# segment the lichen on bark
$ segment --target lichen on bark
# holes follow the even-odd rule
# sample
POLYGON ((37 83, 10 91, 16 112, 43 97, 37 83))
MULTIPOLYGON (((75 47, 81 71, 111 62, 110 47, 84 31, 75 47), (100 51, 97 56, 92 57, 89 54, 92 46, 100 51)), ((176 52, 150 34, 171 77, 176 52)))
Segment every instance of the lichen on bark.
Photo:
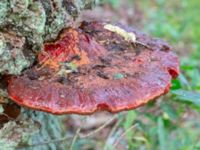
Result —
POLYGON ((5 124, 4 124, 3 128, 0 129, 0 140, 1 150, 14 150, 20 145, 22 145, 28 142, 29 138, 33 135, 39 131, 39 127, 36 122, 33 121, 29 119, 30 120, 26 120, 15 122, 17 121, 11 121, 5 124))
POLYGON ((49 41, 55 39, 58 34, 62 29, 71 25, 72 20, 76 18, 80 14, 81 10, 90 8, 94 5, 96 0, 0 0, 0 30, 1 34, 0 43, 0 74, 6 74, 4 73, 13 74, 19 74, 22 70, 30 65, 34 60, 34 53, 40 50, 42 46, 45 41, 49 41), (16 48, 13 44, 12 46, 12 41, 6 40, 4 38, 4 33, 8 34, 12 33, 13 39, 20 38, 25 40, 22 46, 16 48))
MULTIPOLYGON (((36 57, 38 53, 42 48, 44 42, 49 41, 53 41, 57 36, 62 29, 71 26, 71 25, 75 18, 77 18, 80 12, 85 9, 92 8, 97 0, 0 0, 0 82, 0 105, 9 103, 8 99, 9 100, 6 89, 7 80, 5 75, 20 75, 22 71, 31 66, 35 61, 36 57)), ((38 121, 41 126, 40 132, 34 136, 30 139, 29 144, 36 144, 39 142, 44 142, 49 139, 49 140, 59 138, 65 135, 63 132, 63 129, 60 122, 60 118, 55 116, 39 112, 33 113, 31 110, 30 113, 26 112, 21 112, 22 119, 17 118, 18 122, 11 121, 4 125, 4 128, 0 128, 0 138, 1 136, 0 144, 2 149, 13 149, 25 140, 21 139, 26 135, 26 137, 30 137, 34 132, 30 129, 34 129, 30 123, 29 126, 25 126, 29 119, 38 121), (15 137, 16 136, 11 135, 15 133, 14 128, 22 133, 17 139, 14 138, 10 140, 7 136, 8 135, 15 137), (7 131, 8 127, 14 129, 4 135, 4 131, 7 131), (18 124, 19 120, 23 122, 20 125, 18 124), (28 114, 32 114, 30 115, 27 117, 28 114)), ((57 148, 62 149, 66 149, 65 144, 51 143, 47 145, 40 146, 40 148, 45 149, 53 149, 57 148)), ((37 147, 35 148, 29 148, 32 149, 38 149, 37 147)))
POLYGON ((29 62, 25 57, 22 51, 23 48, 25 43, 25 39, 21 37, 17 37, 15 34, 11 33, 0 32, 0 72, 3 73, 16 74, 20 74, 23 68, 28 67, 30 63, 29 62))

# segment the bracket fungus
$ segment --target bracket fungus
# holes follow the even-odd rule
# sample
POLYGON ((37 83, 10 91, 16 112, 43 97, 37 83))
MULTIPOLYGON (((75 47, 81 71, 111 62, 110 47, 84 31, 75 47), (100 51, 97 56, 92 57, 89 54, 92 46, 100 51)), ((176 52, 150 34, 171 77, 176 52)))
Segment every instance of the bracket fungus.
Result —
POLYGON ((56 114, 68 114, 72 113, 79 114, 90 114, 100 110, 105 110, 111 112, 116 112, 133 109, 145 104, 149 101, 167 93, 170 88, 172 78, 176 78, 179 73, 179 66, 178 57, 171 50, 168 44, 158 39, 154 39, 136 30, 118 25, 114 26, 109 24, 96 22, 83 22, 79 28, 75 29, 71 28, 65 29, 54 43, 45 43, 38 57, 38 64, 29 69, 25 70, 21 76, 12 77, 9 82, 8 88, 8 92, 11 99, 20 105, 34 109, 56 114))

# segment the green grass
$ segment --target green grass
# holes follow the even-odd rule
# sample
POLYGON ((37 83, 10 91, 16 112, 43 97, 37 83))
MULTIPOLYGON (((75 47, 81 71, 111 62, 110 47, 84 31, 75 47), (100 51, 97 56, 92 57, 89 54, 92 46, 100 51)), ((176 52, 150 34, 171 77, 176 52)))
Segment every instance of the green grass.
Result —
MULTIPOLYGON (((138 126, 125 135, 128 142, 128 149, 133 150, 196 150, 200 150, 200 21, 199 17, 200 13, 200 0, 179 0, 175 1, 155 0, 148 1, 142 0, 138 2, 140 9, 143 13, 144 25, 144 30, 152 35, 165 39, 173 45, 175 50, 180 55, 181 70, 181 74, 179 78, 173 81, 173 85, 170 93, 160 101, 150 104, 142 111, 132 111, 128 112, 121 126, 125 131, 130 128, 133 124, 138 123, 138 126)), ((116 7, 115 1, 108 1, 116 7)), ((128 1, 133 3, 134 6, 134 1, 128 1)))

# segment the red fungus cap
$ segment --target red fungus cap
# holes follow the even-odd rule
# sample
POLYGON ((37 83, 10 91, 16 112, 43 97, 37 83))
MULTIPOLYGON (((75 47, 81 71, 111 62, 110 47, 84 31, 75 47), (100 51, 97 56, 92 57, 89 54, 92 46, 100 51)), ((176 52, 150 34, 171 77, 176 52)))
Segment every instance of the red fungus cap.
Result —
POLYGON ((153 39, 135 30, 120 26, 115 27, 119 27, 128 33, 134 33, 137 39, 136 43, 125 40, 122 34, 105 29, 105 23, 100 23, 94 22, 90 23, 84 22, 79 29, 67 29, 61 34, 56 42, 44 44, 44 48, 41 52, 38 57, 39 64, 26 71, 20 76, 12 78, 9 83, 8 90, 11 99, 20 105, 34 109, 49 112, 55 114, 67 114, 71 113, 82 114, 91 114, 98 110, 106 110, 112 112, 117 112, 136 108, 168 92, 171 85, 171 79, 176 77, 179 73, 179 65, 177 56, 171 50, 168 44, 158 39, 153 39), (69 68, 69 64, 76 66, 74 69, 69 68))

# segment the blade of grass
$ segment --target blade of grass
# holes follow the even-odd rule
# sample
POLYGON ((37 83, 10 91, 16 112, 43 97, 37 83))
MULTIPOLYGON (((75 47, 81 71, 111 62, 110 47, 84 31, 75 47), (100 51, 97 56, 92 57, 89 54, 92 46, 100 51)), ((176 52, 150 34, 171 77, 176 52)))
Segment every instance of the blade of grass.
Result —
POLYGON ((159 144, 160 150, 167 150, 166 147, 166 138, 164 124, 163 120, 160 116, 157 121, 157 127, 158 125, 157 131, 159 144))
POLYGON ((113 145, 114 148, 118 146, 117 145, 121 142, 120 141, 125 135, 136 127, 137 127, 138 124, 137 123, 133 125, 123 133, 119 136, 115 143, 113 144, 114 146, 113 145))
POLYGON ((179 100, 184 101, 186 101, 191 102, 197 106, 200 106, 200 94, 199 93, 191 92, 193 91, 179 90, 176 90, 172 91, 172 93, 173 94, 179 98, 179 100))
POLYGON ((73 147, 76 141, 79 136, 79 134, 81 130, 81 128, 78 128, 75 135, 73 139, 69 150, 73 150, 73 147))

